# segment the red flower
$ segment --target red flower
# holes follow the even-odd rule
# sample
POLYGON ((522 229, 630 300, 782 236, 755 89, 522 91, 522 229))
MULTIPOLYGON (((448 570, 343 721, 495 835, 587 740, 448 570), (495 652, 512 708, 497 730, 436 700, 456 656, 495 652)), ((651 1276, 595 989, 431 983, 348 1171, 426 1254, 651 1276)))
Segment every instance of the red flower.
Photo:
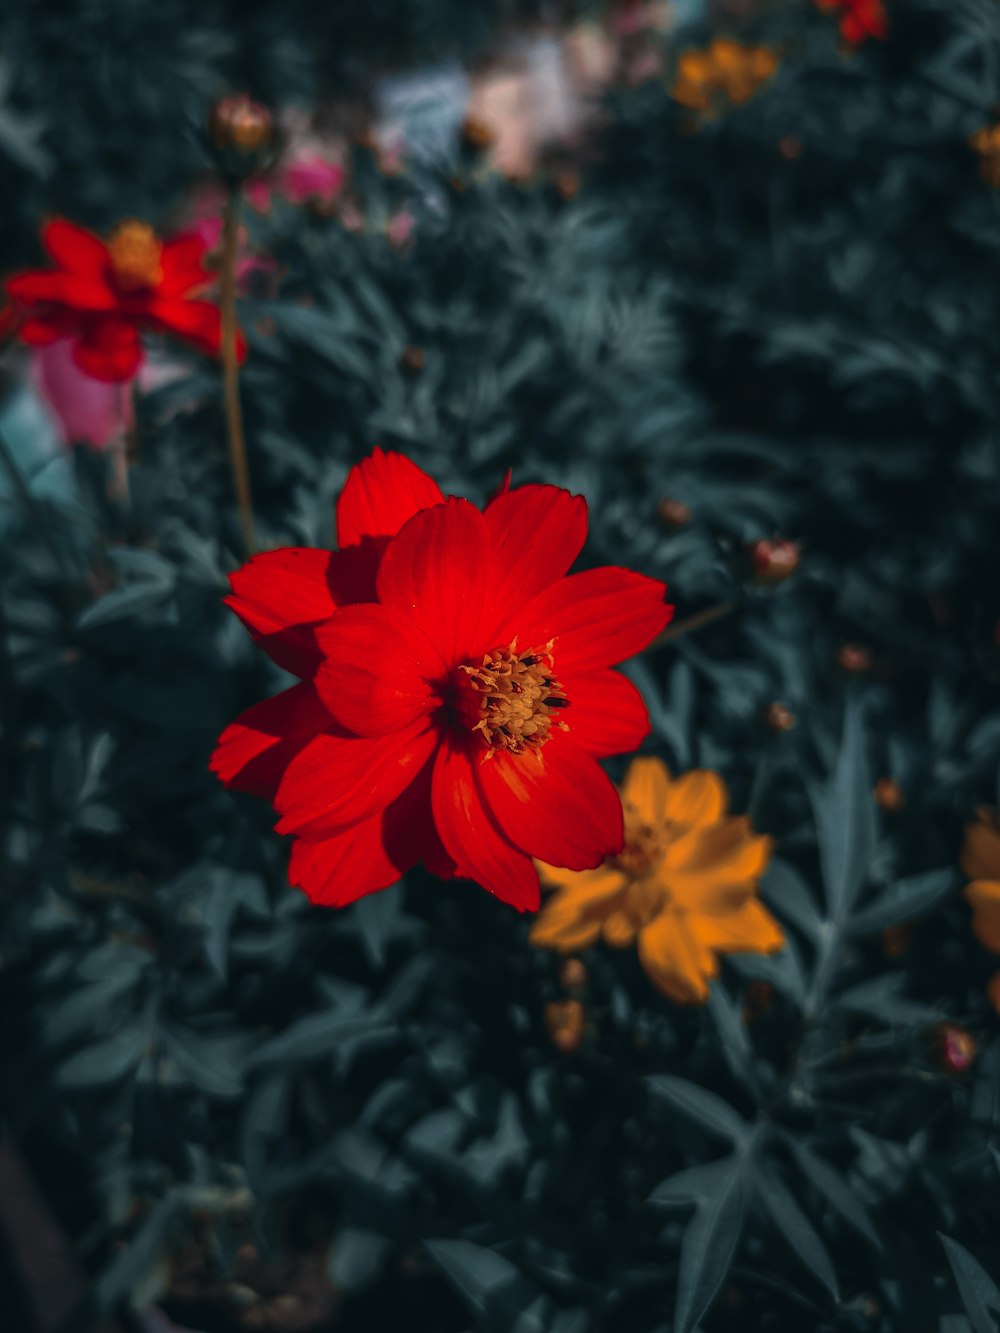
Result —
POLYGON ((839 31, 843 40, 853 46, 861 45, 869 38, 884 39, 888 33, 888 19, 882 0, 817 0, 818 7, 825 10, 839 12, 839 31))
POLYGON ((227 785, 272 799, 280 815, 277 831, 294 835, 289 878, 316 903, 340 906, 391 884, 418 861, 439 877, 469 877, 518 909, 537 910, 540 890, 532 858, 579 870, 595 867, 624 845, 621 800, 596 758, 634 750, 649 731, 647 713, 635 686, 610 667, 644 648, 671 618, 661 583, 613 566, 566 576, 586 537, 585 500, 549 485, 528 485, 498 493, 481 512, 465 500, 443 495, 435 482, 404 457, 378 451, 351 471, 337 505, 338 552, 290 548, 259 555, 233 575, 229 604, 276 662, 303 678, 301 684, 252 708, 224 732, 210 765, 227 785))
MULTIPOLYGON (((213 279, 203 264, 206 246, 196 235, 182 235, 162 243, 148 225, 134 221, 121 222, 107 242, 70 222, 55 219, 44 227, 41 241, 56 267, 19 273, 6 280, 6 292, 20 309, 19 337, 29 345, 44 346, 64 337, 73 337, 73 358, 82 371, 99 381, 120 382, 133 378, 143 358, 139 330, 171 333, 212 355, 220 352, 221 324, 218 307, 193 297, 213 279)), ((246 355, 241 339, 240 356, 246 355)))

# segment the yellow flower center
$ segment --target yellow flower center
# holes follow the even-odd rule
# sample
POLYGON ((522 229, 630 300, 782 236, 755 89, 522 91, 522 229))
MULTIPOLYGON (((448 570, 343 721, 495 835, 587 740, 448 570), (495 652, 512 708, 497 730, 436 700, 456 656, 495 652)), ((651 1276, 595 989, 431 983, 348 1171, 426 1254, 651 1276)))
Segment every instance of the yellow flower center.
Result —
POLYGON ((614 858, 613 863, 632 878, 639 879, 651 874, 663 858, 667 846, 666 826, 655 828, 636 819, 627 806, 625 812, 625 843, 621 852, 614 858))
POLYGON ((456 671, 456 708, 459 719, 474 733, 479 733, 489 758, 499 749, 518 755, 530 749, 539 749, 549 739, 552 728, 568 729, 557 713, 570 703, 554 672, 550 643, 543 648, 517 654, 516 641, 506 649, 498 649, 484 655, 480 663, 462 664, 456 671))
POLYGON ((113 281, 120 291, 129 292, 157 286, 163 277, 162 260, 163 248, 154 231, 148 224, 130 220, 122 223, 114 230, 108 242, 108 251, 113 281))

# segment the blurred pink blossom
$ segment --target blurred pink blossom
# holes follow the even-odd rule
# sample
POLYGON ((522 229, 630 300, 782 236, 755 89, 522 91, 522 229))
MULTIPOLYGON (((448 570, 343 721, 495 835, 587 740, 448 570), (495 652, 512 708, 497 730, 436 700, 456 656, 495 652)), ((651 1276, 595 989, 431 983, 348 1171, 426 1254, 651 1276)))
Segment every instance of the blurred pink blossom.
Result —
POLYGON ((317 153, 310 153, 282 163, 274 172, 252 178, 246 185, 246 196, 253 208, 262 213, 269 210, 272 194, 276 193, 292 204, 299 205, 313 199, 326 203, 331 203, 343 187, 345 176, 344 169, 340 163, 325 158, 317 153))
POLYGON ((129 383, 115 384, 95 380, 78 368, 72 357, 73 340, 66 338, 33 350, 31 356, 31 376, 37 392, 49 408, 55 425, 64 444, 85 443, 99 450, 104 449, 115 436, 129 426, 132 420, 132 403, 129 383))
POLYGON ((410 238, 414 225, 414 219, 411 213, 404 209, 391 218, 386 227, 386 233, 392 245, 399 247, 404 246, 410 238))

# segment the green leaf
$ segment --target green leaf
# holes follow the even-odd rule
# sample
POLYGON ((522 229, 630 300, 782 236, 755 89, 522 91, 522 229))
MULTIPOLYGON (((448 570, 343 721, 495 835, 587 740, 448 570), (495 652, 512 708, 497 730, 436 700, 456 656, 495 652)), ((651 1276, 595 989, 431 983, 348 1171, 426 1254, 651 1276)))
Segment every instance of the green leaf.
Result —
POLYGON ((896 881, 875 903, 855 914, 849 925, 853 934, 865 934, 881 930, 898 923, 908 921, 928 911, 953 892, 956 877, 954 869, 949 866, 896 881))
POLYGON ((758 1079, 754 1062, 754 1053, 745 1027, 741 1022, 732 1000, 720 981, 715 981, 710 987, 707 1008, 716 1028, 724 1056, 731 1071, 751 1092, 758 1088, 758 1079))
POLYGON ((844 920, 861 890, 875 846, 876 834, 875 808, 861 722, 860 709, 856 702, 850 700, 846 709, 841 747, 832 780, 824 790, 810 792, 813 801, 828 910, 834 921, 844 920))
POLYGON ((98 1041, 77 1052, 59 1067, 55 1075, 56 1086, 67 1088, 79 1088, 103 1086, 116 1081, 130 1072, 139 1061, 147 1045, 147 1034, 143 1027, 131 1027, 114 1035, 98 1041))
POLYGON ((825 1286, 835 1300, 839 1300, 839 1289, 831 1258, 824 1244, 788 1189, 777 1176, 770 1174, 760 1180, 758 1193, 768 1213, 788 1244, 811 1274, 825 1286))
POLYGON ((769 907, 773 908, 781 919, 795 926, 814 943, 818 943, 823 933, 824 924, 813 894, 800 874, 790 863, 777 858, 772 860, 760 885, 761 893, 769 907))
POLYGON ((436 1239, 425 1242, 425 1248, 469 1308, 478 1318, 486 1320, 491 1328, 500 1330, 513 1328, 534 1295, 522 1273, 504 1257, 492 1250, 461 1239, 436 1239))
POLYGON ((686 1229, 682 1242, 674 1322, 676 1333, 691 1333, 711 1306, 729 1271, 741 1236, 745 1208, 747 1153, 737 1152, 723 1162, 715 1164, 715 1171, 708 1183, 708 1189, 686 1229))
POLYGON ((997 1333, 1000 1310, 1000 1290, 976 1259, 960 1244, 942 1233, 938 1233, 953 1273, 962 1302, 975 1333, 997 1333))
POLYGON ((655 1075, 647 1078, 646 1082, 655 1095, 663 1098, 702 1127, 712 1131, 737 1144, 744 1142, 750 1131, 750 1126, 731 1106, 715 1094, 688 1081, 671 1075, 655 1075))
POLYGON ((806 1145, 791 1135, 786 1135, 786 1141, 802 1174, 820 1192, 835 1211, 865 1239, 880 1251, 884 1248, 882 1243, 859 1197, 833 1167, 806 1145))

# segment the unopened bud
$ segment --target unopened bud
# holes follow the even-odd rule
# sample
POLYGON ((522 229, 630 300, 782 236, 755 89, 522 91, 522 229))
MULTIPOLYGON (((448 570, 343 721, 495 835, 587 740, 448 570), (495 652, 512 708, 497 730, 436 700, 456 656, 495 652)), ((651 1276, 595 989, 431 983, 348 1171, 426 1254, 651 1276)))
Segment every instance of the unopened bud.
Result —
POLYGON ((675 498, 667 497, 660 500, 657 506, 657 516, 664 525, 671 528, 683 528, 691 522, 692 516, 692 510, 685 504, 675 498))
POLYGON ((887 776, 879 779, 875 785, 873 792, 876 803, 884 810, 890 813, 895 813, 899 811, 905 806, 906 800, 905 795, 900 785, 892 778, 887 776))
POLYGON ((587 972, 585 966, 578 958, 568 958, 562 963, 559 974, 561 984, 568 990, 574 990, 582 988, 587 980, 587 972))
POLYGON ((478 152, 483 152, 491 148, 497 139, 494 130, 484 121, 474 116, 467 116, 462 123, 461 130, 462 142, 469 148, 478 152))
POLYGON ((586 1025, 586 1014, 583 1005, 577 1000, 549 1002, 545 1008, 545 1019, 553 1044, 561 1051, 568 1053, 577 1050, 583 1041, 586 1025))
POLYGON ((866 672, 872 668, 872 657, 870 651, 864 646, 852 643, 841 645, 837 658, 838 663, 844 671, 853 674, 858 674, 866 672))
POLYGON ((217 102, 210 113, 209 132, 216 147, 223 151, 251 155, 259 154, 272 146, 275 136, 275 127, 270 110, 262 104, 254 101, 245 93, 229 95, 217 102))
POLYGON ((800 139, 793 135, 786 135, 779 141, 778 148, 779 152, 782 157, 789 161, 797 159, 802 154, 802 143, 800 139))
POLYGON ((426 360, 426 354, 421 347, 414 345, 409 345, 403 351, 400 357, 400 365, 407 372, 414 375, 418 374, 425 368, 426 360))
POLYGON ((794 574, 800 564, 800 547, 798 543, 782 539, 764 539, 753 543, 749 548, 749 553, 755 582, 762 585, 771 586, 782 582, 794 574))
POLYGON ((913 928, 908 922, 884 928, 882 934, 883 949, 888 958, 897 958, 905 954, 909 948, 912 940, 913 928))
POLYGON ((785 705, 779 702, 773 702, 765 708, 764 717, 766 725, 775 732, 788 732, 796 726, 797 718, 785 705))
POLYGON ((947 1072, 959 1074, 967 1072, 975 1061, 977 1054, 977 1045, 975 1039, 965 1028, 951 1022, 944 1022, 937 1025, 935 1036, 938 1062, 947 1072))

